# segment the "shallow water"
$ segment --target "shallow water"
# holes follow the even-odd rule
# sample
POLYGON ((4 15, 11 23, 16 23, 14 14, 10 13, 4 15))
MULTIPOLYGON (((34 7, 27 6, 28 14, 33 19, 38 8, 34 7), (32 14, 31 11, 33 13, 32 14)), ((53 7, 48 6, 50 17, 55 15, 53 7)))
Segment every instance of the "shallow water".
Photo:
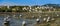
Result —
MULTIPOLYGON (((12 15, 10 14, 5 15, 3 14, 3 15, 0 15, 0 26, 3 26, 4 19, 7 15, 10 15, 11 16, 11 20, 10 20, 10 26, 22 26, 22 23, 23 21, 26 21, 26 23, 27 25, 26 26, 34 26, 36 24, 36 19, 34 18, 34 19, 29 19, 29 17, 27 19, 24 19, 25 16, 27 16, 27 14, 20 13, 20 14, 15 14, 17 16, 13 17, 13 14, 12 15), (21 15, 24 15, 21 17, 17 18, 21 14, 21 15)), ((56 14, 53 14, 53 17, 58 17, 56 16, 58 14, 60 15, 60 12, 56 14)), ((46 17, 47 18, 46 16, 44 16, 45 14, 39 14, 42 15, 42 17, 46 17)), ((48 13, 48 15, 52 17, 52 15, 48 13)), ((40 19, 42 23, 43 20, 42 20, 43 18, 40 19)), ((31 14, 33 16, 33 14, 31 14)), ((34 14, 36 16, 37 14, 36 15, 34 14)), ((30 15, 28 14, 30 16, 30 15)), ((59 23, 57 22, 57 23, 59 23)), ((46 13, 47 14, 47 13, 46 13)), ((59 16, 60 17, 60 16, 59 16)), ((60 22, 60 21, 59 21, 60 22)))
MULTIPOLYGON (((34 26, 35 22, 36 23, 35 19, 24 19, 22 18, 18 19, 11 17, 10 24, 10 26, 22 26, 22 22, 25 21, 26 21, 26 23, 27 25, 25 26, 34 26)), ((5 17, 0 15, 0 26, 3 26, 4 19, 5 17)))

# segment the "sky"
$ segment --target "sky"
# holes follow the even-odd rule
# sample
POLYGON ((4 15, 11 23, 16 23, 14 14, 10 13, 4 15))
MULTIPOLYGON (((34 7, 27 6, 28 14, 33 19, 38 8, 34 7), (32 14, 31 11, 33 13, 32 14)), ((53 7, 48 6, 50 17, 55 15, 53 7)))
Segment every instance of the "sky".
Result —
POLYGON ((60 4, 60 0, 0 0, 0 5, 42 5, 51 3, 52 4, 60 4))

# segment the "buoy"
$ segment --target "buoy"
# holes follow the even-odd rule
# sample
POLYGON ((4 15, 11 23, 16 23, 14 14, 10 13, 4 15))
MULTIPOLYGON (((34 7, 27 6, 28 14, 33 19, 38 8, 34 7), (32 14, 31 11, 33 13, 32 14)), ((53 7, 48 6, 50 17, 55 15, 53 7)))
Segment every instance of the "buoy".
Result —
POLYGON ((4 24, 4 26, 9 26, 9 24, 10 26, 9 21, 5 21, 4 24))
POLYGON ((26 22, 24 20, 22 23, 22 26, 26 26, 26 22))
POLYGON ((4 24, 5 26, 9 26, 9 22, 10 22, 9 16, 5 18, 4 19, 4 24))
POLYGON ((59 16, 58 14, 57 16, 59 16))
POLYGON ((21 17, 23 15, 20 14, 19 16, 21 17))
POLYGON ((45 21, 46 21, 46 18, 42 19, 45 21))
POLYGON ((39 20, 39 19, 36 19, 37 23, 41 22, 39 20))
POLYGON ((47 20, 48 23, 50 20, 49 21, 50 17, 48 17, 47 20))

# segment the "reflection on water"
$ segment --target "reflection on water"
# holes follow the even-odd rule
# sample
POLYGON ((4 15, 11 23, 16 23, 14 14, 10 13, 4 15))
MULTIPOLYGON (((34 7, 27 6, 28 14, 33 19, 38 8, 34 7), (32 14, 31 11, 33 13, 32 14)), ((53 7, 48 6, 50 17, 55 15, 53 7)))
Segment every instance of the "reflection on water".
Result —
MULTIPOLYGON (((19 19, 13 18, 11 15, 10 26, 22 26, 22 22, 25 21, 26 21, 26 23, 27 25, 25 26, 32 26, 36 23, 35 19, 27 19, 21 18, 19 19)), ((4 22, 5 15, 3 16, 4 15, 0 15, 0 26, 3 26, 3 22, 4 22)))

